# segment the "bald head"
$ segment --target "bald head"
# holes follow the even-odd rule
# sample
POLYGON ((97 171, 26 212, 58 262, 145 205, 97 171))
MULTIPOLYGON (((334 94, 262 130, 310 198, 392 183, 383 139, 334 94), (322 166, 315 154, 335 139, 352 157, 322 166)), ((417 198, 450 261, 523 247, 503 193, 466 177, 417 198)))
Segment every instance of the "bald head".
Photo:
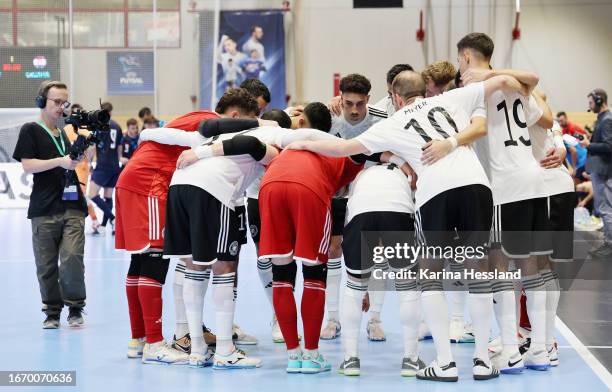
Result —
POLYGON ((403 71, 394 78, 392 85, 392 90, 394 97, 394 104, 398 110, 397 106, 402 107, 406 105, 409 99, 418 96, 425 96, 425 83, 421 74, 413 71, 403 71))

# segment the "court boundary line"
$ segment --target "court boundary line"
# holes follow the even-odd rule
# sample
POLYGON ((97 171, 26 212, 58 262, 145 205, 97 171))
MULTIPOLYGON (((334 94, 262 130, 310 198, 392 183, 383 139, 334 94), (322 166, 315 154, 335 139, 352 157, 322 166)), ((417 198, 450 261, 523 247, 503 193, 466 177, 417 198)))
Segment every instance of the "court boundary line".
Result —
POLYGON ((578 338, 564 322, 556 315, 556 328, 570 344, 604 384, 612 391, 612 375, 605 366, 604 367, 601 363, 578 338))

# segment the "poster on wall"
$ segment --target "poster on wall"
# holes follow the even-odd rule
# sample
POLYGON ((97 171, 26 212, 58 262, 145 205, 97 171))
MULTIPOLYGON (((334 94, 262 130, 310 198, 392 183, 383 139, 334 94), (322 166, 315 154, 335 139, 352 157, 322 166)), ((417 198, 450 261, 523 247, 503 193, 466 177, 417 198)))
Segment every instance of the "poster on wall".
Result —
MULTIPOLYGON (((215 84, 217 100, 228 88, 237 87, 245 80, 251 78, 260 79, 270 90, 272 99, 269 108, 282 108, 286 107, 285 54, 285 45, 283 12, 279 10, 258 11, 221 11, 220 19, 215 63, 217 70, 217 79, 215 84)), ((201 108, 212 108, 216 103, 202 98, 210 95, 203 91, 207 85, 206 80, 212 79, 210 50, 204 50, 205 46, 210 49, 210 44, 201 39, 202 44, 201 53, 201 77, 202 85, 200 104, 201 108)))
POLYGON ((154 59, 152 51, 107 51, 107 95, 148 95, 154 93, 154 59))

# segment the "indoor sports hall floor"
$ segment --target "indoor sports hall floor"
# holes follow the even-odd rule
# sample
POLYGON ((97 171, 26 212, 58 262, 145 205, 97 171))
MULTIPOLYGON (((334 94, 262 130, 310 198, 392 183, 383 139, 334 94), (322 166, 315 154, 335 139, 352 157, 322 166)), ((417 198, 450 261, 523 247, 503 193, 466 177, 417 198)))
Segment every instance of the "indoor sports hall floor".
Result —
MULTIPOLYGON (((127 254, 113 250, 113 236, 86 236, 86 279, 88 296, 86 320, 86 327, 75 331, 66 327, 67 312, 62 313, 62 327, 58 330, 42 330, 41 325, 43 318, 31 246, 29 221, 25 219, 25 210, 0 210, 0 235, 2 246, 0 257, 0 296, 2 300, 0 370, 76 370, 77 387, 65 390, 110 391, 133 390, 231 390, 235 388, 272 392, 289 390, 293 392, 317 389, 321 391, 401 390, 444 391, 517 391, 606 391, 612 389, 612 377, 609 372, 612 367, 612 289, 608 279, 612 274, 609 262, 591 262, 563 267, 581 274, 588 270, 589 276, 602 276, 597 280, 575 280, 571 292, 562 294, 557 335, 560 348, 560 366, 547 372, 527 371, 521 376, 503 376, 494 381, 476 382, 471 379, 471 357, 473 346, 469 344, 454 345, 453 350, 460 370, 460 382, 449 384, 419 381, 398 376, 402 352, 396 297, 388 292, 383 313, 383 321, 388 337, 387 342, 375 343, 366 341, 364 324, 361 346, 362 376, 353 378, 336 375, 336 370, 341 358, 341 341, 322 342, 320 349, 330 360, 334 367, 331 373, 312 375, 288 375, 283 371, 286 364, 284 345, 272 343, 269 326, 271 311, 260 285, 256 270, 253 245, 249 244, 242 250, 236 322, 260 340, 259 346, 245 347, 250 354, 263 358, 263 367, 255 370, 217 371, 179 366, 142 365, 139 360, 128 360, 125 355, 129 329, 124 283, 129 261, 127 254)), ((173 274, 169 273, 165 290, 164 333, 167 340, 173 336, 173 302, 171 298, 171 285, 173 274)), ((433 342, 429 341, 421 345, 422 356, 427 362, 434 358, 433 342)), ((212 304, 208 297, 205 306, 205 319, 214 331, 212 304)), ((20 387, 18 391, 41 390, 45 387, 34 388, 20 387)))

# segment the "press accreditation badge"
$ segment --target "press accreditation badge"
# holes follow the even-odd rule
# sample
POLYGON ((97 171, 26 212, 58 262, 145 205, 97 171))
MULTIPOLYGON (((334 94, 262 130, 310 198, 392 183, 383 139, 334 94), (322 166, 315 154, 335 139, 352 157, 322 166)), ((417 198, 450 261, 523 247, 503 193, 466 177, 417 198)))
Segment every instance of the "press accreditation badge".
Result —
POLYGON ((67 185, 64 189, 62 200, 67 201, 73 201, 78 200, 78 195, 77 186, 75 185, 67 185))

